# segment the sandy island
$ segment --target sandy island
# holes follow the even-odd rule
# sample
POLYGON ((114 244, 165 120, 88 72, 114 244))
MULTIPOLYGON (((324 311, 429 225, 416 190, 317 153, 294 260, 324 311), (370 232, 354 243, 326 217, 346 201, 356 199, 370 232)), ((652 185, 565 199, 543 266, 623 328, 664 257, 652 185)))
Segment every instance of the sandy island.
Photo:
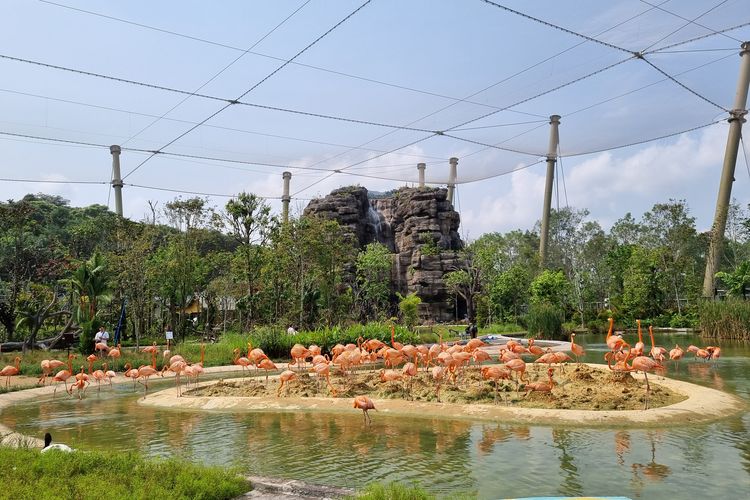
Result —
MULTIPOLYGON (((733 395, 694 384, 657 376, 650 376, 653 391, 655 387, 665 388, 667 393, 677 394, 682 401, 658 408, 627 410, 591 410, 528 408, 506 405, 499 399, 498 404, 486 403, 455 403, 414 401, 373 397, 378 412, 372 416, 402 416, 426 418, 440 418, 541 424, 546 425, 562 424, 566 425, 655 427, 676 424, 703 423, 728 417, 747 409, 744 401, 733 395)), ((236 411, 259 411, 276 412, 300 411, 346 413, 359 413, 352 406, 352 397, 301 396, 252 396, 248 397, 226 396, 196 396, 188 393, 182 397, 177 397, 176 390, 172 388, 160 391, 138 400, 139 404, 179 410, 236 411)), ((250 377, 200 383, 201 389, 222 383, 246 384, 250 377)), ((268 379, 270 388, 275 389, 278 385, 277 376, 273 376, 268 379)), ((608 371, 605 365, 588 364, 590 369, 608 371)), ((638 387, 642 389, 642 376, 636 376, 639 383, 638 387)), ((542 398, 546 395, 533 394, 542 398)))

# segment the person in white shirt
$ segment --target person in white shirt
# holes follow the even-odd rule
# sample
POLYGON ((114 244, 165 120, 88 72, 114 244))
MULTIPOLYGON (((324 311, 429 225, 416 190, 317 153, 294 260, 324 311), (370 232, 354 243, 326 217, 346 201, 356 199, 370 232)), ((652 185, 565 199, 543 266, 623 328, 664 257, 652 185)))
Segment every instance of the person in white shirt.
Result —
POLYGON ((297 334, 297 332, 293 326, 290 326, 287 330, 287 334, 293 336, 297 334))
POLYGON ((100 326, 99 331, 95 334, 94 341, 96 343, 100 343, 105 345, 106 346, 109 339, 109 334, 106 330, 104 326, 100 326))

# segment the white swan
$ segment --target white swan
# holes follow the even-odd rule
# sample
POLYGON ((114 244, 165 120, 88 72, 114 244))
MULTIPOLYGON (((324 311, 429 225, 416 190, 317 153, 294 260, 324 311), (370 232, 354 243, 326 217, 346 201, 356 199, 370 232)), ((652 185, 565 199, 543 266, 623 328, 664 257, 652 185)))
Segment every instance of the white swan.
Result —
POLYGON ((44 439, 44 446, 40 453, 44 453, 52 450, 56 450, 68 453, 75 451, 70 447, 64 444, 51 444, 52 438, 50 433, 46 433, 44 439))

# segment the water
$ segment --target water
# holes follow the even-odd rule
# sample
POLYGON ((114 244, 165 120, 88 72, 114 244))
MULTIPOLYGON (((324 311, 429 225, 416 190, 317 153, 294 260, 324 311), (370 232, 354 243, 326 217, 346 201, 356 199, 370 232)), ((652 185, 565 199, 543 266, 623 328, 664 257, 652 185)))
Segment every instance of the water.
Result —
MULTIPOLYGON (((176 455, 202 463, 241 467, 246 473, 304 479, 326 484, 357 487, 374 480, 415 482, 440 495, 474 490, 481 499, 539 495, 624 495, 633 498, 664 499, 713 496, 718 499, 743 496, 750 490, 750 413, 710 424, 651 429, 560 427, 482 423, 436 419, 396 418, 374 413, 372 427, 363 426, 361 411, 344 416, 315 413, 228 413, 154 409, 138 406, 128 383, 80 401, 60 398, 19 405, 0 414, 2 423, 28 434, 40 437, 49 429, 57 441, 83 449, 97 449, 114 452, 135 449, 155 458, 176 455)), ((734 393, 750 402, 750 345, 722 341, 723 356, 716 367, 691 359, 668 372, 672 376, 734 393)), ((603 337, 576 338, 587 348, 586 361, 600 361, 605 349, 603 337)), ((696 338, 660 336, 660 344, 671 349, 676 339, 684 348, 690 343, 705 344, 696 338)))
POLYGON ((375 236, 375 242, 382 242, 381 233, 381 224, 380 217, 377 211, 371 203, 368 209, 368 221, 373 227, 374 232, 375 236))

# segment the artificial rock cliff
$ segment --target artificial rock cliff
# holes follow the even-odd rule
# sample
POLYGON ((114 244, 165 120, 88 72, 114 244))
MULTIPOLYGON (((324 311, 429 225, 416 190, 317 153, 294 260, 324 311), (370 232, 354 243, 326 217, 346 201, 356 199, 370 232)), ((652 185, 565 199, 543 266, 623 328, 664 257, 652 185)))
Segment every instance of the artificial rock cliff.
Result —
POLYGON ((448 321, 455 319, 456 313, 455 297, 444 284, 444 275, 456 269, 460 258, 457 252, 464 246, 458 232, 460 217, 446 197, 448 191, 443 188, 403 188, 387 195, 370 198, 365 187, 346 187, 335 190, 324 198, 312 200, 306 208, 303 214, 336 220, 350 236, 353 243, 360 249, 373 242, 383 243, 393 254, 392 278, 393 290, 403 294, 414 292, 422 299, 420 315, 423 320, 448 321))

